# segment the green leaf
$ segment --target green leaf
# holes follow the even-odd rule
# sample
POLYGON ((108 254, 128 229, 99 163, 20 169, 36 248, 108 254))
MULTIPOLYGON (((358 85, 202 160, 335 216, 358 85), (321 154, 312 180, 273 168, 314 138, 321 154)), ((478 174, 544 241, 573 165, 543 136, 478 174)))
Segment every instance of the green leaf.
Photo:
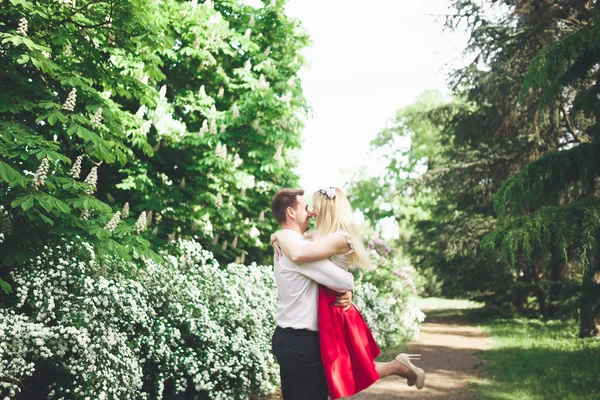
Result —
POLYGON ((0 280, 0 286, 4 291, 6 294, 10 294, 12 290, 11 284, 10 286, 6 281, 4 281, 1 277, 0 280))
POLYGON ((21 205, 21 206, 24 211, 26 211, 32 207, 34 203, 34 198, 33 196, 29 196, 26 201, 24 201, 21 205))
POLYGON ((50 212, 51 211, 53 207, 52 202, 50 198, 41 198, 43 199, 38 199, 39 202, 42 207, 48 212, 50 212))
POLYGON ((0 161, 0 179, 8 183, 10 187, 15 187, 19 185, 25 186, 25 180, 18 171, 17 171, 4 162, 0 161))

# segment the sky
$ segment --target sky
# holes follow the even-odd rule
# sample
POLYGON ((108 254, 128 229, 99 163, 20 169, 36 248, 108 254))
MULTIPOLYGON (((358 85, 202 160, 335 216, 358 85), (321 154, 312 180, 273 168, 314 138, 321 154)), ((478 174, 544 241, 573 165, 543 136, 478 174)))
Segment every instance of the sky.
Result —
POLYGON ((301 20, 312 41, 312 46, 302 51, 309 64, 300 74, 305 95, 313 112, 304 129, 302 150, 297 153, 300 161, 297 171, 302 186, 309 194, 322 185, 331 185, 344 188, 354 172, 363 165, 367 166, 370 174, 375 175, 382 169, 376 157, 368 152, 370 142, 402 106, 410 105, 425 89, 435 89, 447 94, 446 79, 453 66, 463 63, 463 50, 466 45, 466 34, 462 32, 450 32, 443 29, 444 16, 448 13, 449 0, 416 1, 412 0, 289 0, 286 6, 286 14, 301 20))

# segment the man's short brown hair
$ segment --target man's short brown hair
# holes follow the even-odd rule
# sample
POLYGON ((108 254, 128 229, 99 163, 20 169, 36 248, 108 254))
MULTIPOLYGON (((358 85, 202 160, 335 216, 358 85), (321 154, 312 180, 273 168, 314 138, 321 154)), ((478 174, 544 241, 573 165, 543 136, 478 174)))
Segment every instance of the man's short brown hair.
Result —
POLYGON ((271 209, 275 217, 281 224, 286 222, 286 211, 288 207, 294 208, 298 205, 297 196, 304 196, 304 190, 300 189, 285 188, 278 191, 273 197, 271 201, 271 209))

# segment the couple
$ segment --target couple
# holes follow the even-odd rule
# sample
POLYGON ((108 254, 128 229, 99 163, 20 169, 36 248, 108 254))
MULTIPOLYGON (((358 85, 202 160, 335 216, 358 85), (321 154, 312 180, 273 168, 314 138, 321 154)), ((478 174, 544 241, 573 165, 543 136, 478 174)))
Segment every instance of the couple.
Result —
POLYGON ((391 362, 374 362, 380 351, 368 327, 352 302, 354 284, 353 275, 347 271, 351 267, 370 267, 370 262, 357 231, 351 206, 343 192, 339 188, 327 187, 314 192, 312 213, 309 209, 302 189, 282 189, 275 194, 271 202, 272 212, 283 229, 271 236, 271 243, 275 249, 274 271, 279 300, 276 316, 277 325, 272 341, 273 352, 280 366, 281 387, 284 400, 317 400, 336 399, 352 395, 365 389, 382 377, 396 375, 406 378, 409 386, 423 387, 425 374, 423 370, 414 366, 409 359, 419 355, 400 354, 391 362), (309 219, 316 218, 316 230, 309 233, 309 219))

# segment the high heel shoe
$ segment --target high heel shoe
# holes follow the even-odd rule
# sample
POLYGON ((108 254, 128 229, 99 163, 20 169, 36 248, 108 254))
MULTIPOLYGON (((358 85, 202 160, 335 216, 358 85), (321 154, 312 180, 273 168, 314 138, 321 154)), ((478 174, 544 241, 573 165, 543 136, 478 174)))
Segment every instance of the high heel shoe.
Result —
POLYGON ((417 377, 416 379, 408 380, 407 381, 408 386, 412 386, 416 384, 417 389, 422 389, 424 385, 425 377, 425 373, 422 369, 417 367, 412 364, 411 360, 420 360, 422 354, 412 354, 400 353, 395 359, 402 364, 411 370, 415 373, 417 377))

